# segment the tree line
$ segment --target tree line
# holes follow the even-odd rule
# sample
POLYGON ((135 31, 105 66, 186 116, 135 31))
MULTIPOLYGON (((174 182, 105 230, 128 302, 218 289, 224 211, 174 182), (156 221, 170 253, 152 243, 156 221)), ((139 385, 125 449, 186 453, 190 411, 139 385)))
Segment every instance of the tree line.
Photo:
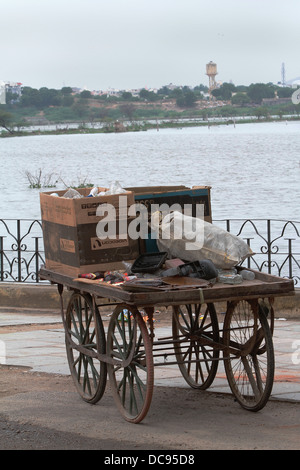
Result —
POLYGON ((218 99, 225 100, 230 100, 232 105, 261 104, 263 99, 271 99, 276 97, 281 98, 290 98, 294 90, 292 88, 275 85, 271 83, 263 84, 265 83, 258 83, 252 84, 248 86, 235 86, 230 83, 224 83, 218 88, 212 91, 213 96, 218 99))
POLYGON ((87 90, 74 94, 71 87, 64 87, 60 90, 43 87, 39 89, 28 87, 23 87, 21 96, 10 92, 6 92, 6 99, 7 105, 21 108, 34 106, 39 109, 43 109, 50 106, 61 106, 68 107, 73 106, 76 101, 91 99, 108 102, 123 101, 127 102, 129 101, 156 102, 166 98, 176 99, 178 105, 184 107, 193 106, 196 100, 203 99, 202 91, 207 92, 207 87, 201 85, 192 89, 187 86, 175 88, 173 91, 166 86, 155 92, 142 88, 137 96, 128 91, 121 92, 116 96, 112 96, 108 94, 96 95, 87 90))
POLYGON ((188 86, 178 87, 164 86, 156 92, 142 88, 137 95, 127 91, 121 92, 119 96, 101 95, 94 95, 87 90, 74 94, 71 87, 64 87, 59 90, 45 87, 38 89, 23 86, 21 96, 7 92, 6 97, 7 105, 0 105, 0 127, 4 128, 9 131, 11 127, 22 127, 32 120, 57 123, 70 122, 113 122, 124 118, 130 121, 150 119, 176 119, 180 117, 199 117, 205 120, 209 117, 255 116, 259 119, 264 118, 268 119, 270 114, 277 114, 281 117, 287 114, 300 114, 300 105, 294 105, 291 100, 284 104, 278 104, 271 107, 261 106, 263 98, 289 98, 295 90, 291 88, 270 84, 257 83, 246 86, 236 86, 231 83, 224 83, 210 93, 214 99, 223 101, 223 106, 207 107, 203 100, 211 100, 207 87, 201 84, 193 88, 188 86), (168 100, 173 100, 180 110, 167 109, 159 105, 168 100), (97 106, 98 101, 102 102, 102 106, 97 106), (203 106, 195 106, 203 101, 203 106), (114 102, 118 106, 111 106, 114 102))
MULTIPOLYGON (((188 86, 178 87, 174 89, 164 86, 156 92, 150 91, 146 89, 142 89, 137 96, 127 91, 123 91, 117 96, 111 96, 106 94, 100 95, 93 95, 90 91, 86 90, 74 95, 71 87, 64 87, 60 90, 43 87, 39 89, 28 87, 23 87, 21 97, 9 92, 6 97, 7 105, 17 107, 35 107, 38 109, 42 109, 52 106, 56 106, 69 107, 74 106, 75 102, 83 102, 87 99, 93 99, 107 102, 126 101, 158 102, 167 98, 176 100, 176 104, 180 107, 184 108, 193 107, 198 100, 203 100, 208 92, 208 88, 201 84, 193 88, 188 86)), ((246 86, 236 86, 231 83, 223 83, 221 86, 215 89, 211 93, 215 99, 225 101, 231 101, 232 105, 260 104, 264 98, 275 98, 276 94, 279 98, 286 98, 291 96, 294 90, 289 87, 282 87, 272 84, 257 83, 246 86)))

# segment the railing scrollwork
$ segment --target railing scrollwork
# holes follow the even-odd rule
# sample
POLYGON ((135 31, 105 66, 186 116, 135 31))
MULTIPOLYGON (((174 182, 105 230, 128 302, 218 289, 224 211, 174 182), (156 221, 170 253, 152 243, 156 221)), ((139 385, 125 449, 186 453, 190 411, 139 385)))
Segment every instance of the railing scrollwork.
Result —
MULTIPOLYGON (((245 260, 243 265, 247 267, 282 277, 293 279, 295 286, 300 287, 300 222, 269 219, 224 219, 212 221, 217 225, 245 240, 256 255, 245 260)), ((42 226, 41 221, 24 219, 0 219, 0 282, 39 282, 39 270, 44 261, 42 226)))
POLYGON ((0 281, 10 282, 39 282, 39 278, 38 274, 41 264, 44 264, 42 230, 41 222, 38 220, 0 219, 0 281))
POLYGON ((300 283, 300 222, 280 220, 262 219, 248 219, 243 221, 240 219, 214 220, 216 224, 223 224, 227 230, 244 239, 255 253, 253 257, 247 259, 242 265, 281 277, 286 277, 294 280, 295 287, 300 283))

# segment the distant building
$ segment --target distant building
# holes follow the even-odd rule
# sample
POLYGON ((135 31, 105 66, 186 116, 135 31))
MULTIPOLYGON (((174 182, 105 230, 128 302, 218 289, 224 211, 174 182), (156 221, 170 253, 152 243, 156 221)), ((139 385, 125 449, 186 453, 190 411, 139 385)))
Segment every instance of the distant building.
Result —
POLYGON ((285 85, 293 88, 298 88, 296 87, 300 86, 300 77, 297 77, 288 81, 286 81, 285 85))
POLYGON ((72 87, 72 94, 78 94, 83 90, 80 88, 76 87, 72 87))
POLYGON ((112 89, 110 88, 104 93, 108 95, 106 96, 114 96, 119 97, 120 95, 120 90, 112 89))
POLYGON ((21 97, 22 93, 22 83, 18 82, 14 83, 15 82, 6 82, 5 86, 6 88, 6 92, 9 92, 18 96, 19 97, 21 97))
POLYGON ((6 95, 5 82, 1 82, 0 80, 0 105, 2 104, 6 104, 6 95))
POLYGON ((20 98, 22 94, 22 83, 18 82, 12 82, 0 81, 0 104, 6 104, 7 93, 9 93, 15 95, 15 99, 9 101, 12 103, 19 101, 20 98))
POLYGON ((173 90, 180 88, 178 89, 182 89, 182 86, 178 86, 171 83, 168 85, 166 85, 166 89, 167 88, 172 91, 175 91, 173 90))
POLYGON ((280 98, 277 97, 273 98, 263 98, 262 101, 262 105, 273 105, 282 104, 286 104, 291 102, 291 98, 280 98))
POLYGON ((136 88, 134 89, 126 89, 126 93, 127 92, 131 93, 133 97, 139 97, 139 94, 141 90, 141 88, 136 89, 136 88))

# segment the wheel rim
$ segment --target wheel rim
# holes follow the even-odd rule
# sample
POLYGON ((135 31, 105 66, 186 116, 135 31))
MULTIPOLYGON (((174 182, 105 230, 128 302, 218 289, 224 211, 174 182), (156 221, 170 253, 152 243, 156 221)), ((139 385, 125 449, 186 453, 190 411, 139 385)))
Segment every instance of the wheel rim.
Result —
POLYGON ((78 293, 74 293, 70 299, 66 313, 65 324, 66 350, 71 374, 77 389, 81 397, 86 401, 90 403, 96 403, 102 396, 104 392, 106 384, 107 371, 106 364, 98 360, 97 353, 104 354, 106 349, 104 328, 97 307, 94 307, 90 296, 78 293))
POLYGON ((108 363, 108 374, 111 387, 114 398, 119 409, 126 420, 132 422, 137 423, 141 421, 146 415, 150 406, 152 397, 154 380, 154 375, 152 351, 152 345, 143 318, 137 310, 126 306, 117 306, 111 317, 107 337, 107 354, 115 363, 108 363))
POLYGON ((217 343, 219 340, 219 332, 217 316, 213 304, 204 305, 198 304, 187 304, 189 305, 177 306, 173 308, 172 328, 173 332, 174 348, 178 365, 183 377, 192 388, 205 389, 209 387, 215 378, 218 366, 219 350, 214 346, 213 342, 217 343))
POLYGON ((267 402, 272 390, 274 375, 274 353, 271 332, 265 315, 258 305, 257 301, 245 301, 233 302, 229 303, 224 322, 224 364, 227 377, 230 387, 237 400, 243 408, 253 411, 257 411, 263 408, 267 402))

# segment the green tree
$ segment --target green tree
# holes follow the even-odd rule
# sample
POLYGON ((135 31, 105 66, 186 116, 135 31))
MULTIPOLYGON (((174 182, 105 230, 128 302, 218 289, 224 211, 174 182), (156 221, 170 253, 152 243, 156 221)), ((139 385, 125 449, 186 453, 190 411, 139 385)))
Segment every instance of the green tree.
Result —
POLYGON ((219 99, 228 101, 229 100, 230 100, 232 96, 232 92, 235 91, 235 87, 233 84, 225 82, 220 87, 215 89, 212 91, 212 95, 219 99))
POLYGON ((258 107, 256 108, 255 109, 255 114, 258 119, 263 118, 261 117, 265 117, 267 119, 269 115, 269 110, 268 112, 267 108, 263 107, 258 107))
POLYGON ((23 87, 20 101, 20 105, 24 107, 34 106, 39 108, 40 104, 40 95, 38 90, 30 87, 23 87))
POLYGON ((157 95, 157 94, 151 91, 145 90, 147 89, 142 89, 139 94, 140 98, 144 99, 151 102, 157 101, 156 100, 160 98, 157 95))
POLYGON ((90 91, 86 90, 85 90, 80 93, 80 97, 85 99, 92 98, 92 95, 90 91))
POLYGON ((123 92, 121 96, 123 98, 121 99, 128 100, 132 100, 133 96, 131 92, 125 92, 127 91, 123 92))
POLYGON ((163 86, 163 87, 159 89, 157 93, 158 95, 169 96, 171 95, 171 91, 167 86, 163 86))
POLYGON ((65 95, 69 95, 72 94, 73 91, 71 87, 62 87, 61 92, 61 94, 65 96, 65 95))
POLYGON ((61 105, 64 107, 69 107, 73 105, 74 103, 74 97, 72 95, 68 94, 64 95, 63 95, 61 99, 61 105))
POLYGON ((241 92, 237 92, 233 97, 232 95, 231 101, 232 105, 244 106, 245 105, 250 102, 250 99, 246 93, 241 92))
POLYGON ((260 104, 264 98, 274 98, 275 94, 275 87, 271 84, 258 83, 254 84, 251 84, 248 88, 248 89, 247 93, 253 103, 260 104))
POLYGON ((48 89, 47 87, 43 87, 39 89, 39 107, 43 108, 51 106, 59 106, 61 103, 61 95, 59 91, 54 89, 48 89))
POLYGON ((184 93, 185 103, 186 107, 191 107, 195 106, 196 98, 196 96, 194 92, 190 90, 189 90, 184 93))
POLYGON ((194 92, 198 92, 196 91, 206 93, 208 92, 208 87, 202 84, 199 85, 194 87, 194 92))
POLYGON ((235 90, 236 94, 238 92, 243 92, 247 93, 248 89, 248 87, 244 85, 239 85, 235 86, 235 90))
POLYGON ((87 118, 88 116, 88 107, 85 103, 84 100, 78 100, 77 103, 76 101, 72 107, 73 111, 74 109, 75 117, 82 119, 87 118))
POLYGON ((124 114, 131 122, 133 119, 136 108, 133 104, 129 103, 128 104, 124 104, 120 106, 120 110, 122 114, 124 114))
POLYGON ((194 92, 188 89, 188 90, 183 91, 182 89, 181 92, 178 96, 176 100, 176 104, 180 107, 191 107, 195 106, 196 98, 196 96, 194 92))
POLYGON ((11 91, 6 91, 6 103, 7 105, 11 105, 17 103, 19 100, 19 95, 15 93, 9 92, 11 91))
POLYGON ((4 128, 5 129, 11 134, 13 134, 13 132, 9 127, 11 123, 13 118, 12 114, 6 111, 0 109, 0 127, 4 128))
POLYGON ((183 94, 182 88, 178 88, 180 87, 173 89, 170 96, 173 98, 177 99, 178 98, 182 96, 183 94))
POLYGON ((277 96, 280 98, 286 98, 291 97, 294 91, 295 90, 289 87, 278 87, 277 90, 277 96))

